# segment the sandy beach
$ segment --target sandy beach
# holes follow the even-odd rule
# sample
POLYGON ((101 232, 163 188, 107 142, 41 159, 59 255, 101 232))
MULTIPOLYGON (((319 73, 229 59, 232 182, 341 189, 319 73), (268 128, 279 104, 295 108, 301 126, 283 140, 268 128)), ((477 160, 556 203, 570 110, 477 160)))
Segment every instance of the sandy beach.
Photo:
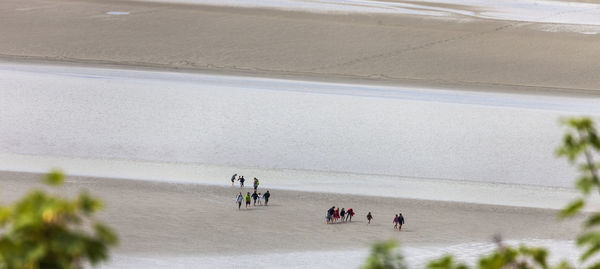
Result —
MULTIPOLYGON (((208 255, 241 255, 313 250, 334 250, 361 249, 378 240, 387 239, 398 239, 407 247, 430 245, 446 245, 473 242, 490 242, 493 235, 499 233, 507 240, 528 238, 560 240, 571 240, 578 230, 580 219, 557 222, 556 211, 552 210, 459 203, 387 198, 367 196, 301 192, 277 190, 273 192, 269 207, 254 207, 238 211, 234 198, 240 188, 227 186, 225 178, 222 187, 191 184, 180 184, 83 177, 68 177, 66 184, 56 192, 65 195, 73 195, 82 190, 87 190, 106 201, 106 211, 100 216, 119 232, 121 243, 114 254, 118 256, 143 254, 156 256, 185 255, 203 256, 208 255), (351 223, 326 225, 323 220, 326 209, 334 205, 347 208, 352 207, 357 213, 351 223), (406 216, 407 223, 401 233, 392 229, 393 215, 399 212, 406 216), (365 214, 370 210, 375 217, 371 225, 366 225, 365 214), (269 242, 254 245, 254 242, 269 242)), ((3 203, 14 200, 34 186, 40 187, 38 174, 2 172, 0 176, 3 203)))
POLYGON ((0 34, 4 38, 0 45, 0 59, 15 61, 43 61, 184 70, 188 71, 229 73, 329 80, 364 81, 375 83, 410 84, 512 91, 579 93, 594 94, 600 81, 596 71, 600 69, 599 35, 590 35, 560 30, 560 25, 526 22, 486 20, 469 17, 440 18, 424 16, 374 14, 322 14, 254 8, 216 7, 212 6, 124 1, 58 0, 4 0, 0 5, 0 34), (129 12, 124 16, 108 15, 109 10, 129 12), (549 28, 559 30, 543 31, 549 28))
MULTIPOLYGON (((510 243, 531 242, 549 247, 566 258, 575 258, 573 240, 580 228, 581 217, 558 222, 556 209, 576 193, 570 186, 577 171, 554 155, 564 130, 558 123, 560 117, 582 115, 599 116, 600 26, 597 1, 578 1, 562 13, 563 2, 539 1, 543 15, 513 14, 475 6, 452 2, 377 1, 369 12, 255 6, 220 6, 199 4, 194 0, 137 1, 123 0, 1 0, 0 5, 0 149, 0 202, 9 203, 38 186, 40 174, 58 163, 75 172, 56 193, 71 196, 84 189, 106 201, 106 211, 99 216, 118 231, 121 243, 105 268, 237 268, 241 267, 350 268, 360 265, 370 245, 379 240, 396 239, 403 243, 409 264, 418 269, 427 260, 451 251, 470 261, 493 248, 492 235, 499 234, 510 243), (263 179, 261 188, 273 187, 271 204, 238 211, 234 198, 241 188, 229 186, 229 176, 235 172, 254 173, 263 179), (325 211, 332 206, 352 208, 358 213, 351 223, 325 225, 325 211), (401 211, 408 222, 401 233, 392 229, 393 216, 401 211), (414 6, 400 13, 388 12, 388 6, 414 6), (365 216, 370 210, 375 221, 367 226, 365 216), (344 263, 328 263, 334 257, 344 263), (580 15, 581 22, 570 21, 580 15)), ((370 2, 358 0, 344 7, 350 10, 370 2)), ((316 2, 288 0, 293 6, 316 2)), ((596 199, 589 208, 599 208, 596 199)))

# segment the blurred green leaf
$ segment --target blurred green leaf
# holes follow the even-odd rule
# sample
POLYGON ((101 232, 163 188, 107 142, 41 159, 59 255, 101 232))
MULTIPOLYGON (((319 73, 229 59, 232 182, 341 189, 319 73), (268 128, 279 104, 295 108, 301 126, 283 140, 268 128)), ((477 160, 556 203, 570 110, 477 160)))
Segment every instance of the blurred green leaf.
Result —
POLYGON ((53 171, 46 175, 44 179, 44 182, 49 185, 54 186, 58 186, 63 184, 64 180, 64 175, 61 171, 57 170, 53 170, 53 171))
POLYGON ((92 197, 88 194, 88 193, 84 192, 79 195, 78 201, 79 209, 83 211, 86 214, 90 214, 102 209, 103 206, 101 201, 92 197))
POLYGON ((561 218, 569 217, 574 215, 578 213, 585 205, 585 201, 581 198, 579 198, 574 201, 570 202, 565 208, 560 211, 559 216, 561 218))
POLYGON ((588 228, 599 225, 600 223, 600 213, 595 213, 586 219, 586 220, 584 224, 586 228, 588 228))
POLYGON ((96 233, 98 239, 109 244, 113 245, 118 243, 118 238, 114 231, 107 226, 103 224, 99 223, 94 224, 94 229, 96 233))
POLYGON ((434 260, 429 262, 427 266, 428 269, 468 269, 469 267, 464 264, 460 264, 456 263, 453 256, 449 255, 448 255, 436 260, 434 260))
POLYGON ((584 176, 580 178, 579 178, 576 183, 576 187, 585 195, 589 195, 594 185, 594 183, 591 177, 584 176))
POLYGON ((585 268, 590 269, 600 269, 600 262, 596 263, 595 263, 585 268))
POLYGON ((370 256, 367 259, 366 264, 361 268, 366 269, 402 269, 406 268, 403 256, 398 252, 397 246, 398 246, 397 242, 392 240, 388 241, 384 241, 376 243, 372 247, 370 256))
POLYGON ((543 268, 547 268, 548 266, 547 264, 548 252, 546 249, 535 247, 531 248, 525 247, 521 247, 521 252, 526 254, 532 257, 535 262, 543 268))
MULTIPOLYGON (((108 248, 115 245, 118 241, 117 235, 107 226, 92 219, 93 214, 102 208, 102 202, 86 193, 80 194, 77 199, 73 200, 48 194, 40 190, 34 190, 10 206, 0 208, 0 222, 3 226, 0 236, 0 269, 7 268, 82 268, 82 262, 87 260, 92 266, 108 258, 108 248), (92 228, 88 224, 93 224, 92 228)), ((45 181, 52 185, 59 185, 65 177, 59 172, 54 172, 45 176, 45 181)))
POLYGON ((583 253, 580 259, 582 260, 580 261, 585 261, 597 253, 600 249, 600 242, 595 242, 589 246, 587 250, 583 253))
POLYGON ((574 269, 574 267, 568 263, 569 262, 562 260, 564 261, 561 261, 558 265, 553 268, 557 269, 574 269))
POLYGON ((9 207, 6 207, 0 206, 0 227, 3 227, 6 223, 10 221, 11 215, 11 211, 9 207))
POLYGON ((597 242, 600 242, 600 232, 592 231, 583 234, 579 236, 578 237, 576 242, 578 246, 583 246, 583 245, 592 243, 593 244, 597 242))

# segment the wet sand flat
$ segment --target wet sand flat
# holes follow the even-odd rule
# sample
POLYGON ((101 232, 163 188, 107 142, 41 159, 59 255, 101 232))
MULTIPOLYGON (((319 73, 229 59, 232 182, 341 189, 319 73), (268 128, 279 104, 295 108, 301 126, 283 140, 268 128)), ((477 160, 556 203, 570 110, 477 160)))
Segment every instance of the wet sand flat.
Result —
MULTIPOLYGON (((541 239, 572 240, 578 229, 580 219, 557 222, 556 211, 528 208, 477 205, 473 204, 335 194, 273 190, 269 207, 259 206, 238 211, 235 197, 240 187, 222 187, 202 185, 151 182, 100 178, 68 177, 67 183, 57 192, 72 196, 79 190, 86 189, 106 202, 106 210, 100 216, 118 231, 122 242, 115 253, 121 255, 221 255, 314 250, 337 250, 363 248, 378 240, 387 239, 398 239, 407 247, 425 245, 442 245, 472 242, 489 242, 494 234, 499 233, 506 239, 541 239), (325 225, 324 220, 325 212, 330 206, 351 207, 357 212, 351 223, 325 225), (392 227, 393 215, 401 211, 407 220, 402 232, 395 231, 392 227), (367 225, 365 216, 370 210, 375 218, 371 225, 367 225), (252 242, 262 242, 255 247, 239 248, 252 242)), ((20 197, 29 189, 40 186, 39 175, 24 173, 0 172, 1 201, 5 203, 20 197)))
POLYGON ((441 86, 526 91, 575 92, 594 93, 600 83, 599 71, 600 35, 588 35, 572 32, 544 32, 539 27, 552 26, 536 23, 484 20, 471 18, 437 19, 405 15, 359 14, 316 14, 276 10, 120 1, 74 0, 6 0, 0 3, 0 59, 15 61, 46 61, 85 64, 106 64, 139 68, 145 67, 194 71, 335 80, 345 80, 441 86), (109 11, 129 12, 129 15, 108 15, 109 11))

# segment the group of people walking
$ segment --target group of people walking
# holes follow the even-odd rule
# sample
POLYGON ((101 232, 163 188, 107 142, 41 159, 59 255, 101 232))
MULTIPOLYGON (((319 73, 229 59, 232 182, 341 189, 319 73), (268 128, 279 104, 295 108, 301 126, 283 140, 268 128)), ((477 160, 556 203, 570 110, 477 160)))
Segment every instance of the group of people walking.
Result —
MULTIPOLYGON (((326 217, 326 224, 330 224, 340 222, 344 222, 348 221, 351 222, 352 218, 355 214, 354 210, 350 207, 347 211, 345 208, 337 208, 333 206, 327 210, 326 217)), ((401 231, 402 226, 405 222, 404 218, 401 213, 395 215, 394 222, 394 229, 401 231)), ((374 218, 372 213, 368 212, 366 216, 367 220, 367 224, 370 224, 374 218)))
MULTIPOLYGON (((264 201, 264 206, 268 206, 269 199, 271 195, 268 189, 263 195, 261 192, 257 192, 260 182, 255 176, 253 183, 254 193, 247 192, 244 196, 240 191, 236 198, 236 202, 238 205, 238 210, 241 210, 241 206, 244 201, 246 206, 244 207, 249 208, 253 200, 253 206, 259 205, 263 205, 263 199, 264 201)), ((231 177, 232 187, 235 183, 236 177, 240 184, 240 188, 244 188, 245 177, 241 176, 238 177, 237 173, 231 177)))
POLYGON ((340 222, 344 222, 348 221, 351 222, 352 218, 355 214, 354 209, 350 208, 346 211, 343 207, 340 212, 340 208, 335 208, 337 207, 333 206, 331 208, 327 210, 326 218, 326 222, 327 224, 340 222))
POLYGON ((251 202, 253 199, 253 206, 257 206, 256 205, 258 201, 258 205, 262 205, 262 201, 264 198, 264 206, 268 206, 269 199, 270 197, 270 193, 268 189, 265 194, 257 193, 256 189, 251 195, 249 191, 244 197, 240 191, 238 195, 237 196, 236 201, 238 204, 238 210, 241 210, 241 206, 243 201, 245 201, 246 208, 250 207, 251 202))
POLYGON ((404 218, 401 213, 398 214, 397 213, 394 219, 394 229, 398 228, 399 231, 401 231, 402 225, 405 223, 404 218))
MULTIPOLYGON (((240 188, 244 188, 244 184, 245 180, 244 176, 238 176, 236 172, 231 178, 232 188, 235 184, 236 177, 240 184, 240 188)), ((253 187, 255 191, 256 191, 260 183, 258 179, 259 178, 254 177, 253 182, 253 187)))
MULTIPOLYGON (((238 204, 238 210, 241 210, 242 203, 245 202, 246 209, 251 206, 262 205, 264 199, 264 206, 268 206, 269 199, 271 194, 268 189, 264 194, 257 192, 260 183, 258 178, 254 177, 253 182, 254 193, 247 192, 244 196, 240 191, 235 200, 238 204)), ((352 208, 346 209, 333 206, 327 210, 326 217, 326 223, 329 224, 334 223, 351 222, 355 212, 352 208)), ((402 226, 405 222, 404 216, 400 213, 395 216, 393 221, 394 225, 394 228, 401 232, 402 226)), ((244 188, 244 184, 245 180, 244 176, 238 176, 236 172, 231 178, 232 186, 235 186, 235 181, 238 180, 240 184, 240 188, 244 188)), ((374 218, 372 213, 368 212, 366 216, 368 225, 374 218)))

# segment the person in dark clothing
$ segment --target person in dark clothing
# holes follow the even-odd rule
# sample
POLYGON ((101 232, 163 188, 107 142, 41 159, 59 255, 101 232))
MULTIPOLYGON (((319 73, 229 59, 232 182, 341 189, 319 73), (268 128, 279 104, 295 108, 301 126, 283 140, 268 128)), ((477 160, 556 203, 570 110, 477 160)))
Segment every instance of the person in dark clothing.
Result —
POLYGON ((238 179, 240 182, 240 188, 243 188, 244 186, 244 182, 245 180, 243 176, 242 176, 238 179))
POLYGON ((255 191, 256 191, 259 185, 259 180, 256 178, 254 178, 253 185, 255 191))
POLYGON ((270 197, 270 193, 268 189, 265 194, 263 196, 265 202, 265 206, 268 206, 269 199, 270 197))
POLYGON ((328 208, 327 215, 327 223, 331 223, 333 220, 335 212, 335 206, 332 206, 329 210, 328 208))
POLYGON ((345 220, 345 218, 346 212, 344 208, 342 208, 342 210, 340 212, 340 217, 342 218, 340 218, 343 223, 345 220))
POLYGON ((370 222, 373 218, 372 214, 370 213, 372 212, 368 212, 367 217, 366 215, 368 222, 369 225, 370 223, 370 222))
POLYGON ((234 186, 234 182, 236 178, 237 174, 234 174, 231 178, 232 188, 234 186))
POLYGON ((404 216, 403 218, 402 213, 400 213, 398 217, 398 228, 400 232, 401 230, 401 228, 404 223, 405 223, 404 216))
POLYGON ((254 191, 253 195, 252 193, 252 197, 254 204, 253 202, 253 206, 256 206, 256 202, 258 198, 258 195, 256 191, 254 191))
POLYGON ((353 215, 354 216, 355 213, 352 208, 349 208, 346 212, 346 217, 347 221, 349 218, 350 223, 353 215))

